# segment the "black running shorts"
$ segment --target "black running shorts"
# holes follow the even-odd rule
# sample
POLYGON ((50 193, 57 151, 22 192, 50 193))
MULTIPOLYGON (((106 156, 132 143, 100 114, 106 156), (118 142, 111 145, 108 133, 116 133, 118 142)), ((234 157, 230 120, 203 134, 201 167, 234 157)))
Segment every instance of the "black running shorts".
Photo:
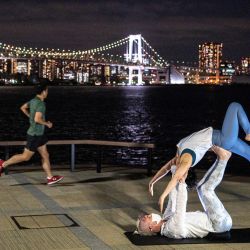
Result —
POLYGON ((36 135, 32 136, 28 134, 27 135, 27 142, 25 148, 29 150, 30 151, 35 152, 39 147, 44 145, 48 142, 48 138, 45 135, 37 136, 36 135))

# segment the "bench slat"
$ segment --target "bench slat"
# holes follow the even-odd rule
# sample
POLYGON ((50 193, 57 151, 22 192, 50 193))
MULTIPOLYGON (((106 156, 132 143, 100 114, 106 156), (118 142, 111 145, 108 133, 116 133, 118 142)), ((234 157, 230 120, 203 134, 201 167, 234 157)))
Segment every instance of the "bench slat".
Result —
MULTIPOLYGON (((136 147, 147 148, 151 148, 153 149, 155 147, 154 144, 149 143, 145 143, 127 142, 121 142, 111 141, 91 140, 51 140, 46 144, 51 145, 71 145, 73 144, 78 145, 82 144, 83 145, 89 145, 108 146, 127 147, 136 147)), ((0 146, 17 146, 26 145, 26 141, 0 141, 0 146)))

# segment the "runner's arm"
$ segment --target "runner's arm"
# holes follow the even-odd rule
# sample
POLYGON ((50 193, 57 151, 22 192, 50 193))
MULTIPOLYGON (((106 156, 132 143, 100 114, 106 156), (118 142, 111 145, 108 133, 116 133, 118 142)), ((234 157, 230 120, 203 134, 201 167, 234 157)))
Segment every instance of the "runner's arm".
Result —
POLYGON ((39 124, 44 125, 50 128, 52 127, 52 123, 49 121, 45 121, 43 118, 43 114, 40 112, 36 112, 35 114, 34 121, 39 124))
POLYGON ((28 103, 24 103, 26 104, 23 104, 20 108, 21 111, 28 117, 30 117, 29 108, 29 107, 28 103))

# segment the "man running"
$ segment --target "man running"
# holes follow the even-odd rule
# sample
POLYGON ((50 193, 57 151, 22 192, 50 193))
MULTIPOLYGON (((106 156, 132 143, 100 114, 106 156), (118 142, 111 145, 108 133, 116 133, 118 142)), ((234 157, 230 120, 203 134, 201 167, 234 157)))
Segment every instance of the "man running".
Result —
POLYGON ((51 172, 51 167, 48 153, 46 144, 48 140, 45 134, 45 127, 52 128, 53 124, 45 119, 46 107, 44 100, 48 97, 48 86, 45 84, 38 84, 36 87, 36 95, 33 99, 26 103, 21 106, 21 111, 29 118, 30 126, 27 132, 27 143, 22 154, 18 154, 13 156, 6 161, 0 160, 0 177, 5 168, 11 165, 30 160, 36 151, 40 154, 42 161, 42 166, 47 176, 47 184, 50 185, 56 183, 64 178, 61 176, 53 176, 51 172))

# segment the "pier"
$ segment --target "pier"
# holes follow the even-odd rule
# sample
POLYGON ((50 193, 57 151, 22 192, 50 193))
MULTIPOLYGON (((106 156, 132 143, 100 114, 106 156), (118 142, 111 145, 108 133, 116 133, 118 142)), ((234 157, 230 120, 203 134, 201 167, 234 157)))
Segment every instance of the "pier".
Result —
MULTIPOLYGON (((153 198, 148 195, 148 183, 150 179, 142 168, 134 169, 121 166, 119 168, 110 166, 103 167, 102 173, 96 173, 95 166, 81 166, 80 170, 72 172, 66 169, 62 170, 60 166, 54 166, 53 173, 64 175, 64 179, 61 183, 50 187, 45 184, 45 177, 43 171, 37 171, 41 166, 24 167, 20 170, 11 170, 9 175, 3 175, 0 180, 0 195, 1 199, 0 214, 0 250, 71 249, 90 249, 146 249, 150 250, 173 249, 218 249, 222 250, 235 249, 250 249, 250 244, 208 244, 152 246, 138 247, 132 244, 123 233, 135 230, 135 222, 140 212, 158 212, 157 202, 160 194, 170 177, 166 177, 155 186, 155 194, 153 198)), ((226 175, 217 193, 226 208, 232 216, 234 228, 249 228, 250 222, 250 195, 249 177, 241 177, 226 175)), ((189 194, 188 211, 203 210, 195 191, 191 191, 189 194)), ((198 172, 198 177, 202 176, 205 172, 198 172)))

